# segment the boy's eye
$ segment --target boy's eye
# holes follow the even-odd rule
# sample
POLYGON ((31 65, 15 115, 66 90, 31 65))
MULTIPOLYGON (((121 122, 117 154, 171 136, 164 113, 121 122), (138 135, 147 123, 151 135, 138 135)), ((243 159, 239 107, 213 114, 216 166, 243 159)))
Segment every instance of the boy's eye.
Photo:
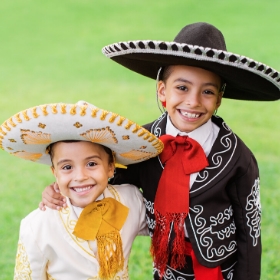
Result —
POLYGON ((188 90, 187 89, 187 87, 185 86, 178 86, 177 89, 184 91, 188 90))
POLYGON ((215 93, 213 91, 209 90, 205 90, 204 93, 210 95, 214 95, 215 93))
POLYGON ((98 165, 94 162, 89 162, 88 165, 90 167, 91 167, 98 165))
POLYGON ((61 168, 64 170, 69 170, 73 167, 70 165, 66 165, 61 168))

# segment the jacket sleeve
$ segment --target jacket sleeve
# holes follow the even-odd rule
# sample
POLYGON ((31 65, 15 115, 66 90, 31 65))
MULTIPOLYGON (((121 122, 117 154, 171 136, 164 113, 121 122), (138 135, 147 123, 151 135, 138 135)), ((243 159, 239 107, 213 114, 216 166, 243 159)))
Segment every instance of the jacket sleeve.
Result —
POLYGON ((238 247, 237 254, 237 263, 234 270, 234 280, 260 280, 261 252, 261 238, 260 231, 261 215, 260 192, 260 187, 259 172, 256 160, 251 153, 251 158, 246 168, 239 168, 243 170, 237 173, 241 174, 230 186, 229 191, 233 207, 234 218, 236 226, 237 246, 238 247))
POLYGON ((30 218, 32 219, 32 217, 28 216, 21 221, 20 231, 17 251, 15 268, 14 273, 14 280, 26 279, 39 280, 47 280, 47 275, 46 271, 47 261, 43 254, 40 250, 36 242, 36 239, 33 232, 29 222, 30 218))

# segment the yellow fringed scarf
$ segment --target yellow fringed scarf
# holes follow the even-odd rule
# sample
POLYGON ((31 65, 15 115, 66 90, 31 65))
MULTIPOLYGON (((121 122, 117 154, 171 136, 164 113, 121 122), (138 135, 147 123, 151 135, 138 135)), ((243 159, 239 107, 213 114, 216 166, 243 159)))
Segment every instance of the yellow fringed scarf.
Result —
POLYGON ((124 260, 121 237, 119 232, 125 222, 128 214, 129 208, 128 208, 113 198, 104 198, 103 200, 94 202, 86 206, 83 210, 78 220, 73 233, 76 236, 85 240, 97 240, 98 254, 100 267, 99 276, 102 279, 113 279, 117 272, 123 269, 124 264, 124 260))

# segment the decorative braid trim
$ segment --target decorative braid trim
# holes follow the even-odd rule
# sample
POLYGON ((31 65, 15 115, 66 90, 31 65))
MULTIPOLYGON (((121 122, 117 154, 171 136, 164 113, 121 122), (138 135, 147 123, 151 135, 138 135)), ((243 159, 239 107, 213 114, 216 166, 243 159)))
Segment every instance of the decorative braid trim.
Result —
MULTIPOLYGON (((78 111, 81 116, 86 116, 87 112, 88 105, 83 105, 71 104, 69 108, 66 104, 61 104, 49 104, 37 106, 20 112, 16 114, 3 123, 0 127, 0 148, 4 150, 2 143, 4 138, 11 129, 24 122, 29 121, 33 118, 37 118, 41 115, 43 116, 47 116, 50 114, 67 114, 76 115, 78 111), (68 108, 69 112, 66 112, 68 108)), ((152 134, 147 130, 141 127, 135 123, 117 114, 111 113, 105 110, 97 108, 90 108, 90 112, 92 119, 97 117, 99 112, 99 119, 102 121, 106 120, 107 116, 109 116, 108 120, 111 124, 115 122, 117 126, 124 126, 125 130, 129 130, 133 133, 137 133, 138 137, 142 137, 145 141, 152 142, 152 144, 156 149, 160 153, 163 149, 163 144, 152 134)))
POLYGON ((274 69, 262 63, 256 61, 250 58, 229 52, 221 50, 206 48, 199 46, 173 42, 168 42, 144 40, 136 40, 138 41, 119 42, 106 46, 102 49, 102 53, 106 56, 110 58, 117 56, 136 53, 146 53, 153 54, 170 55, 194 59, 197 60, 215 62, 246 70, 254 73, 270 81, 280 89, 280 73, 274 69))

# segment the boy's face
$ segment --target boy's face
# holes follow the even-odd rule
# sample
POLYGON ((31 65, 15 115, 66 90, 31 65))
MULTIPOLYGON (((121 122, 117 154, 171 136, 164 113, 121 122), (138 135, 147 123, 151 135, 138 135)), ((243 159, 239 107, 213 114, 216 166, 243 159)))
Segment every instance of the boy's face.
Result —
POLYGON ((105 151, 102 146, 90 142, 82 141, 80 142, 70 142, 72 143, 59 142, 53 145, 53 165, 52 170, 62 194, 68 197, 73 205, 84 208, 86 206, 97 199, 104 191, 108 184, 108 178, 113 176, 114 172, 114 167, 113 163, 109 163, 109 156, 105 151))
POLYGON ((166 109, 174 126, 182 132, 191 132, 205 123, 210 119, 214 112, 221 105, 222 93, 220 92, 221 84, 221 80, 219 76, 212 72, 196 67, 176 65, 177 66, 171 66, 171 72, 166 81, 159 81, 158 86, 158 96, 161 102, 166 102, 166 109))

